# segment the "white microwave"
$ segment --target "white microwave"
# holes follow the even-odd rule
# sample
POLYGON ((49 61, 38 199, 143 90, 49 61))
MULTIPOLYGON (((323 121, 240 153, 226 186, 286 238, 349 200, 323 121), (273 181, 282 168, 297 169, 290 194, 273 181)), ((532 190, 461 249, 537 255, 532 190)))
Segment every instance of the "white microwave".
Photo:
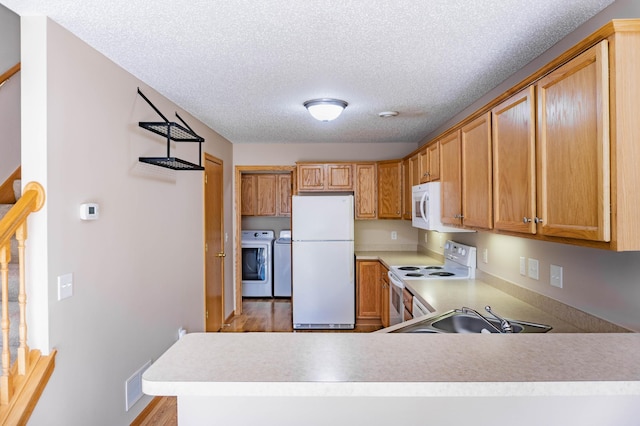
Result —
POLYGON ((423 184, 412 186, 412 226, 416 228, 441 232, 475 232, 470 230, 443 225, 441 221, 441 182, 431 182, 423 184))

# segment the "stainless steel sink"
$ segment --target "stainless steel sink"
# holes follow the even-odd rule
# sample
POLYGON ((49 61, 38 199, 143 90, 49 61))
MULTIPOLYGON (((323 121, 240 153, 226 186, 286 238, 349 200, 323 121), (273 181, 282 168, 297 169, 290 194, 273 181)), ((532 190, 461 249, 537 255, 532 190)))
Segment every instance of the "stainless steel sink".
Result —
MULTIPOLYGON (((500 321, 470 314, 461 310, 451 310, 439 316, 424 320, 393 331, 397 333, 501 333, 501 326, 500 321)), ((516 320, 508 320, 511 326, 513 333, 545 333, 552 329, 552 327, 545 325, 516 320)))

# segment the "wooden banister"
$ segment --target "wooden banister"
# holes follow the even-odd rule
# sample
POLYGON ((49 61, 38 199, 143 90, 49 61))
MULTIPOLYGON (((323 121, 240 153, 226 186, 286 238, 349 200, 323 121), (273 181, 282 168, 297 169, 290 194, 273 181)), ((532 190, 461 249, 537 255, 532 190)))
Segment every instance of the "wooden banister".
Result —
POLYGON ((21 63, 18 63, 12 67, 1 75, 0 76, 0 86, 1 86, 9 79, 19 71, 20 71, 21 67, 21 63))
POLYGON ((41 209, 45 201, 45 194, 44 189, 38 182, 30 182, 24 188, 23 194, 15 204, 0 221, 0 277, 2 300, 1 328, 3 345, 1 354, 2 366, 2 376, 0 376, 0 406, 7 406, 11 404, 16 384, 13 376, 26 376, 30 370, 31 359, 27 339, 26 305, 27 301, 25 283, 25 241, 27 237, 27 219, 30 214, 41 209), (16 368, 12 368, 9 336, 10 332, 9 303, 9 264, 11 260, 11 240, 14 235, 18 243, 19 285, 18 292, 19 322, 19 346, 17 350, 16 368))

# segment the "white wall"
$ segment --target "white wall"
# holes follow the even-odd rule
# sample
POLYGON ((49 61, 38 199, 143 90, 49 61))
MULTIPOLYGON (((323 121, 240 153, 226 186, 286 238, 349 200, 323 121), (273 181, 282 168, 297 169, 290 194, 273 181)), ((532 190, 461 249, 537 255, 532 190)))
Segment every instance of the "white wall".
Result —
POLYGON ((0 5, 0 75, 20 61, 20 20, 19 16, 1 4, 0 5))
MULTIPOLYGON (((4 182, 9 175, 14 172, 20 164, 20 74, 18 73, 0 88, 0 127, 2 131, 0 135, 0 177, 0 184, 4 182)), ((20 61, 20 17, 0 4, 0 75, 15 65, 20 61)))
MULTIPOLYGON (((22 17, 23 63, 23 176, 39 181, 46 187, 47 200, 44 209, 30 218, 29 267, 30 309, 46 319, 31 326, 29 340, 58 350, 54 374, 33 414, 30 424, 105 425, 129 424, 150 399, 146 397, 126 414, 124 386, 126 379, 147 361, 156 359, 176 340, 179 326, 191 331, 204 330, 203 172, 178 172, 139 163, 138 156, 165 156, 165 140, 137 126, 139 121, 159 121, 159 117, 136 92, 138 86, 168 118, 176 111, 208 142, 204 149, 225 162, 225 197, 231 197, 232 150, 229 142, 46 17, 22 17), (58 275, 74 273, 74 296, 58 302, 56 284, 58 275), (91 223, 79 220, 79 204, 86 202, 100 203, 100 219, 91 223)), ((172 149, 172 155, 197 163, 198 144, 181 144, 172 149)), ((231 229, 231 202, 225 204, 226 229, 231 229)))
POLYGON ((18 72, 3 85, 0 88, 0 127, 1 131, 0 140, 0 184, 4 182, 20 165, 20 140, 21 136, 20 127, 20 99, 21 93, 20 86, 20 72, 18 72))
MULTIPOLYGON (((540 293, 627 328, 640 332, 640 252, 617 253, 556 243, 541 242, 528 239, 481 233, 475 234, 449 234, 450 238, 478 246, 478 253, 483 248, 489 248, 489 264, 483 264, 478 256, 479 269, 540 293), (540 280, 519 276, 519 256, 538 259, 540 263, 540 280), (549 264, 561 265, 565 276, 563 289, 558 289, 549 285, 549 264)), ((618 0, 507 80, 425 139, 429 140, 455 124, 543 66, 611 20, 625 18, 640 18, 640 2, 636 0, 618 0)), ((439 243, 440 238, 437 233, 428 233, 429 242, 424 244, 424 232, 420 232, 420 244, 442 253, 439 243)))

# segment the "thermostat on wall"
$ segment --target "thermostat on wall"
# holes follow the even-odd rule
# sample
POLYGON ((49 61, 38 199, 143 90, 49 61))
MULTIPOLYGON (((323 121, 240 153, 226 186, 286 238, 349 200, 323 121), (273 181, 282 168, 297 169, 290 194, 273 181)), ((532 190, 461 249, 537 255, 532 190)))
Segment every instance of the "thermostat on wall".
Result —
POLYGON ((98 219, 99 215, 99 205, 95 203, 85 203, 80 205, 80 218, 83 220, 94 220, 98 219))

